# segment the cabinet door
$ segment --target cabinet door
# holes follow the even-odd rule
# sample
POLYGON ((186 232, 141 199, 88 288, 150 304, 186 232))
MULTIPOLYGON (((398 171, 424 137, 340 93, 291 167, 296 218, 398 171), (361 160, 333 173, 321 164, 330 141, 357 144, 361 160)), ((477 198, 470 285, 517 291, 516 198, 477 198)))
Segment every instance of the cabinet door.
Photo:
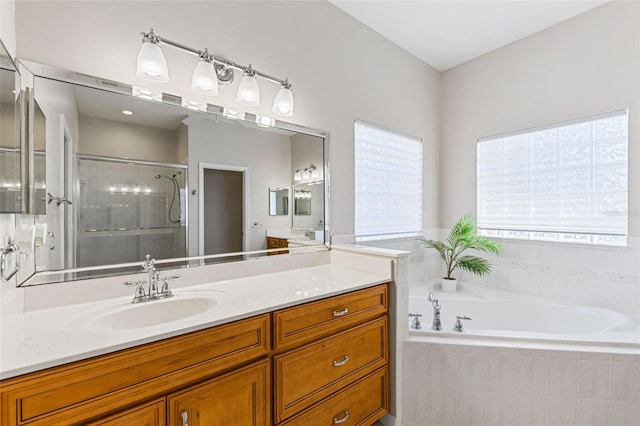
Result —
POLYGON ((203 426, 215 426, 244 425, 265 426, 269 424, 271 403, 270 394, 270 365, 269 360, 265 360, 228 374, 188 388, 186 390, 169 395, 168 399, 169 409, 169 424, 174 425, 203 426))
POLYGON ((165 426, 165 399, 161 398, 120 412, 116 414, 97 421, 85 424, 87 426, 126 426, 130 425, 143 426, 165 426))

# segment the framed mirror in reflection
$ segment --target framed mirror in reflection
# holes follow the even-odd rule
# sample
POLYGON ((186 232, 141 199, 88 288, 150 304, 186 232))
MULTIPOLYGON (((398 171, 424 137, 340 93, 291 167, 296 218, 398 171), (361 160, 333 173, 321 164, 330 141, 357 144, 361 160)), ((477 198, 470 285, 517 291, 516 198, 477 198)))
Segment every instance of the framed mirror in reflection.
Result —
POLYGON ((320 231, 324 230, 324 217, 323 213, 324 199, 324 192, 323 181, 319 180, 315 180, 306 183, 298 184, 292 186, 292 191, 294 195, 294 213, 292 217, 292 228, 302 228, 307 230, 320 231))
MULTIPOLYGON (((56 237, 55 249, 36 251, 36 275, 25 284, 137 272, 146 253, 157 259, 160 267, 192 266, 213 262, 236 261, 266 255, 266 230, 295 226, 290 206, 289 186, 297 169, 309 164, 325 164, 327 142, 325 133, 278 121, 272 128, 255 125, 255 116, 246 113, 245 119, 226 119, 221 108, 210 105, 203 111, 183 107, 180 98, 162 94, 162 101, 145 99, 131 94, 134 88, 125 84, 73 73, 25 61, 24 67, 33 73, 33 93, 43 115, 46 150, 46 192, 69 202, 47 204, 45 214, 37 216, 36 222, 44 223, 56 237), (264 197, 264 184, 270 185, 268 199, 264 197), (64 163, 64 168, 49 166, 64 163)), ((320 192, 313 204, 322 224, 326 213, 324 201, 324 179, 320 173, 320 192)))
POLYGON ((269 216, 287 216, 289 211, 289 188, 273 187, 269 189, 269 216))

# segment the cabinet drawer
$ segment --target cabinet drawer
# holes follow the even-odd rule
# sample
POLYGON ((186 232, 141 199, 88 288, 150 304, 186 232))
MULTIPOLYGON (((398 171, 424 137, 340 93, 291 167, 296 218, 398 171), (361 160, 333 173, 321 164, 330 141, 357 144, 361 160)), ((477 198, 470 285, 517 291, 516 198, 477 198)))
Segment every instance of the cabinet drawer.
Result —
POLYGON ((278 421, 285 419, 343 388, 352 382, 387 364, 388 357, 387 318, 382 317, 320 341, 275 357, 274 362, 276 386, 275 398, 276 404, 276 415, 278 421))
POLYGON ((279 248, 280 246, 280 240, 279 238, 267 237, 267 248, 279 248))
POLYGON ((352 326, 382 315, 388 311, 388 287, 386 283, 378 286, 342 295, 281 310, 274 313, 274 349, 279 351, 301 345, 333 334, 338 331, 345 330, 352 326))
POLYGON ((221 426, 236 425, 267 426, 270 422, 270 408, 271 404, 270 393, 270 365, 268 359, 234 372, 191 387, 184 391, 178 392, 168 396, 169 413, 168 417, 170 425, 180 425, 185 422, 192 426, 221 426))
POLYGON ((127 426, 131 425, 142 426, 163 426, 166 424, 165 419, 166 415, 165 410, 165 398, 161 398, 121 412, 95 422, 87 423, 86 426, 127 426))
POLYGON ((291 419, 281 424, 281 426, 297 426, 341 424, 343 426, 369 426, 386 414, 389 408, 389 378, 388 371, 386 367, 376 371, 336 394, 291 419))
POLYGON ((134 404, 207 378, 225 370, 265 355, 269 353, 270 318, 268 313, 259 316, 183 335, 106 355, 85 360, 0 382, 1 403, 3 408, 0 420, 1 425, 54 425, 78 423, 117 411, 124 403, 134 404))

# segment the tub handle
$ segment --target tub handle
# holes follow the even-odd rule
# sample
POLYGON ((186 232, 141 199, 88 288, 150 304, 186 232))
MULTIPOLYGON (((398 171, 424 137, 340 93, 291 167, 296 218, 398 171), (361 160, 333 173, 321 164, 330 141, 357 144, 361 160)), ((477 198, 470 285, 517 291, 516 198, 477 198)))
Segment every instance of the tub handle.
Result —
POLYGON ((462 333, 463 332, 465 331, 462 324, 461 320, 471 320, 473 319, 467 316, 456 316, 456 321, 453 328, 453 331, 462 333))
POLYGON ((422 328, 421 323, 419 318, 423 315, 419 314, 409 313, 408 315, 413 318, 411 325, 410 324, 411 329, 413 329, 418 330, 422 328))

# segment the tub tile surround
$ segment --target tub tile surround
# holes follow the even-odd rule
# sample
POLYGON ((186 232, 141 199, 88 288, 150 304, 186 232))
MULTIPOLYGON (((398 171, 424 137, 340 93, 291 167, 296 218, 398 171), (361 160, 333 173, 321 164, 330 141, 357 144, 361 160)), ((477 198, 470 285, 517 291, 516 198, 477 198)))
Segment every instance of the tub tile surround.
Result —
MULTIPOLYGON (((631 237, 626 247, 601 246, 499 239, 503 247, 501 256, 478 254, 492 261, 492 270, 489 275, 479 277, 457 270, 459 284, 477 286, 526 294, 560 303, 585 305, 615 310, 633 316, 640 316, 640 238, 631 237)), ((435 250, 425 248, 418 239, 369 242, 365 245, 410 251, 409 287, 416 287, 428 284, 438 286, 437 282, 442 274, 443 264, 435 250)), ((449 230, 444 229, 430 229, 423 232, 427 238, 446 240, 449 230)))
POLYGON ((640 414, 640 355, 626 355, 579 352, 501 348, 433 343, 411 339, 404 344, 403 357, 403 426, 450 425, 519 425, 562 425, 606 425, 617 426, 636 425, 640 414))

